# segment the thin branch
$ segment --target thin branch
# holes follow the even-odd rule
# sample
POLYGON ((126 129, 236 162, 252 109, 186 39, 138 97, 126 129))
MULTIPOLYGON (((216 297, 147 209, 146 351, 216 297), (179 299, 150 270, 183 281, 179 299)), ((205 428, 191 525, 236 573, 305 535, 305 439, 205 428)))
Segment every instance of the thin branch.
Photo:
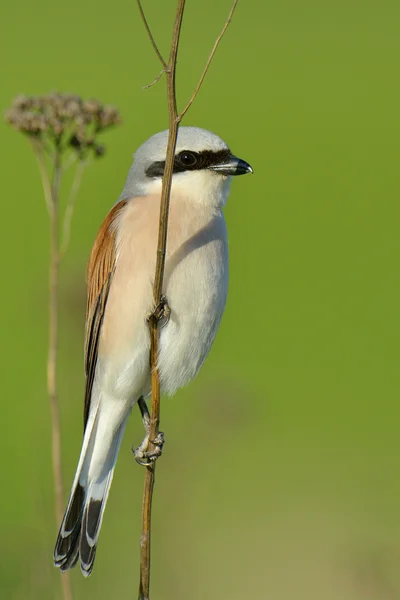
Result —
MULTIPOLYGON (((165 261, 168 224, 169 205, 176 143, 179 123, 177 109, 175 83, 176 62, 181 28, 185 4, 185 0, 179 0, 174 25, 169 61, 165 68, 167 84, 169 115, 169 133, 164 174, 162 184, 156 266, 153 293, 155 305, 159 304, 161 299, 165 261)), ((146 468, 144 487, 142 511, 142 530, 141 537, 139 600, 150 600, 150 558, 151 514, 155 475, 155 463, 151 466, 146 468)), ((152 318, 149 322, 151 343, 150 360, 152 375, 152 405, 149 437, 152 441, 157 437, 159 430, 160 408, 160 383, 158 367, 159 334, 157 318, 152 318)))
POLYGON ((66 160, 64 157, 63 162, 63 173, 64 173, 72 167, 77 161, 78 160, 75 153, 72 153, 66 160))
POLYGON ((234 0, 233 4, 225 24, 215 42, 212 49, 204 69, 199 80, 197 85, 191 97, 185 107, 179 115, 179 121, 181 121, 183 117, 191 106, 197 95, 203 82, 214 56, 219 44, 227 29, 232 19, 235 10, 239 0, 234 0))
MULTIPOLYGON (((140 0, 136 0, 145 26, 156 53, 163 65, 163 70, 153 84, 161 77, 163 71, 166 75, 169 116, 169 132, 164 173, 162 183, 156 265, 153 291, 154 301, 156 308, 161 304, 167 240, 169 207, 174 159, 179 124, 193 102, 201 86, 217 48, 231 20, 238 1, 235 0, 227 20, 214 45, 195 91, 183 111, 178 115, 175 84, 176 65, 180 34, 185 4, 185 0, 178 0, 177 10, 175 20, 168 65, 163 59, 156 45, 141 6, 140 0)), ((140 542, 140 580, 138 600, 150 600, 150 563, 151 521, 152 501, 155 478, 155 463, 146 468, 142 508, 142 530, 140 542)), ((154 313, 149 320, 151 349, 150 350, 150 359, 152 378, 152 407, 150 421, 149 440, 155 440, 159 432, 160 410, 160 381, 158 368, 159 334, 158 319, 154 313)), ((150 443, 150 450, 154 446, 150 443)))
POLYGON ((166 249, 170 193, 173 171, 175 148, 176 144, 179 120, 178 116, 175 85, 176 61, 178 49, 180 32, 185 4, 185 0, 179 0, 177 13, 174 26, 168 69, 166 74, 167 78, 167 86, 169 117, 169 133, 166 156, 166 160, 162 184, 158 241, 157 250, 157 257, 154 286, 153 292, 156 305, 161 301, 166 249))
POLYGON ((165 69, 162 69, 155 79, 149 84, 142 87, 142 90, 144 90, 148 89, 156 84, 160 79, 165 71, 165 69))
MULTIPOLYGON (((55 498, 55 512, 57 521, 61 522, 63 515, 63 488, 61 454, 61 429, 59 403, 57 391, 57 366, 58 344, 58 304, 59 282, 59 266, 60 262, 59 249, 59 235, 58 231, 59 223, 59 193, 62 171, 60 150, 56 150, 54 161, 54 170, 51 191, 50 234, 50 258, 49 281, 49 343, 47 367, 47 386, 50 405, 52 441, 52 462, 55 498)), ((60 579, 63 590, 64 600, 72 600, 72 593, 69 575, 60 579)))
POLYGON ((33 149, 37 159, 41 177, 44 195, 47 209, 50 217, 52 212, 52 193, 50 180, 47 168, 46 161, 44 154, 44 149, 42 145, 38 140, 32 139, 31 142, 33 149))
POLYGON ((167 64, 161 54, 160 50, 159 50, 154 38, 152 34, 146 18, 142 7, 141 0, 137 0, 138 7, 146 30, 157 56, 159 59, 164 69, 167 69, 167 64))
POLYGON ((74 179, 71 188, 65 212, 63 224, 63 230, 62 241, 60 251, 60 261, 63 259, 69 245, 71 230, 71 224, 75 207, 77 196, 82 180, 85 169, 87 165, 87 161, 80 159, 76 167, 74 179))

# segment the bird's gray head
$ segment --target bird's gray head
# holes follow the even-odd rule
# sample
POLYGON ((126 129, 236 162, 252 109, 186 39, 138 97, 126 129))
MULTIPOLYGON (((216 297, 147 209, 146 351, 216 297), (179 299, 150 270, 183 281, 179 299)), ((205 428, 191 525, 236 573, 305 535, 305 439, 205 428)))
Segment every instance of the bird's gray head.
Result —
MULTIPOLYGON (((195 127, 179 127, 174 162, 172 182, 172 192, 185 195, 196 201, 221 207, 225 202, 229 191, 230 176, 251 173, 252 169, 249 164, 233 155, 224 141, 211 132, 195 127)), ((166 153, 168 138, 168 131, 163 131, 154 135, 138 148, 123 191, 119 199, 126 199, 136 196, 157 194, 161 193, 162 179, 164 173, 166 153)))

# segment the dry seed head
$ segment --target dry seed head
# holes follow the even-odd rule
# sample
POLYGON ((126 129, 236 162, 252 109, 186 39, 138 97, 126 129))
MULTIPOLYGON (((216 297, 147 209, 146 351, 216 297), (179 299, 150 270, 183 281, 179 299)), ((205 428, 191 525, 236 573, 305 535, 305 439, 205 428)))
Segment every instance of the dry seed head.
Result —
POLYGON ((95 156, 103 156, 105 148, 97 143, 96 135, 107 128, 120 123, 120 118, 118 110, 111 106, 103 105, 97 98, 84 101, 79 96, 72 94, 51 93, 45 96, 30 96, 20 95, 15 98, 11 108, 5 115, 5 120, 17 130, 40 139, 56 146, 59 150, 64 151, 69 148, 85 158, 91 151, 95 156))

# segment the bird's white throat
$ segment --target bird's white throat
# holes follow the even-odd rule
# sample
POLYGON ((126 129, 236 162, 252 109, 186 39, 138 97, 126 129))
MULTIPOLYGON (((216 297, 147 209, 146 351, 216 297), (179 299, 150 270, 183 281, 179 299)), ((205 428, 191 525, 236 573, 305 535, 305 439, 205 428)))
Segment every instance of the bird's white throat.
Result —
MULTIPOLYGON (((197 171, 189 171, 173 174, 172 180, 171 195, 183 196, 191 202, 209 207, 218 208, 222 208, 226 203, 229 194, 231 182, 231 177, 224 176, 208 170, 201 170, 197 171)), ((153 195, 161 194, 162 182, 161 178, 146 182, 146 186, 144 191, 146 195, 153 195)))

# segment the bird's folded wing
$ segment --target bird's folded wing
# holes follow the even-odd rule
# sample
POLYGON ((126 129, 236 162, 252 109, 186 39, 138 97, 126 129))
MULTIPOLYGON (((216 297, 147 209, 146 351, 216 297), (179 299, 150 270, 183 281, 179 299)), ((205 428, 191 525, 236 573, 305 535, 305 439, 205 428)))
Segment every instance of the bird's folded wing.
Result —
POLYGON ((91 395, 96 368, 99 340, 109 292, 116 263, 116 229, 115 222, 128 201, 124 200, 116 204, 107 215, 100 229, 91 252, 87 272, 87 303, 85 337, 85 363, 86 383, 84 409, 84 428, 86 425, 90 408, 91 395))

